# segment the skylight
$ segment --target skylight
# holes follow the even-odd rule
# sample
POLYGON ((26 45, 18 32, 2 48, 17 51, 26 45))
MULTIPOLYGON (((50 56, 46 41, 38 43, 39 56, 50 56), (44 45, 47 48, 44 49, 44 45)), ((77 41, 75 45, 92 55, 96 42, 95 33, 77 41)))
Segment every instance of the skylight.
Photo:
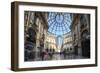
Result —
POLYGON ((69 32, 70 31, 70 27, 71 23, 70 13, 66 13, 54 12, 50 12, 48 16, 48 24, 49 28, 48 31, 57 36, 62 35, 69 32))

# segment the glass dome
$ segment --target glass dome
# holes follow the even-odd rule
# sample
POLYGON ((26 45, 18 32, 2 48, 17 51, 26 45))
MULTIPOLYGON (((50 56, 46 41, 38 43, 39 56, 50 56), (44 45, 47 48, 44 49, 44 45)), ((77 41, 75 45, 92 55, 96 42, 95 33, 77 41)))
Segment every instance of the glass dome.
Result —
POLYGON ((57 36, 62 35, 70 31, 71 20, 70 13, 66 13, 54 12, 49 12, 48 19, 48 25, 49 27, 48 31, 57 36))

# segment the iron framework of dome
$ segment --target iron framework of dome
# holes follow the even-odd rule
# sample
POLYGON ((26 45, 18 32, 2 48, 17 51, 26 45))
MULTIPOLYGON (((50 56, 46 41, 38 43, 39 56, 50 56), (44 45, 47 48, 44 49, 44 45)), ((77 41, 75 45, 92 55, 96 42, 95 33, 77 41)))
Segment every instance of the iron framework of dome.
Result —
POLYGON ((54 12, 49 12, 48 19, 48 25, 49 27, 48 31, 57 36, 62 35, 70 31, 71 20, 70 13, 66 13, 54 12))

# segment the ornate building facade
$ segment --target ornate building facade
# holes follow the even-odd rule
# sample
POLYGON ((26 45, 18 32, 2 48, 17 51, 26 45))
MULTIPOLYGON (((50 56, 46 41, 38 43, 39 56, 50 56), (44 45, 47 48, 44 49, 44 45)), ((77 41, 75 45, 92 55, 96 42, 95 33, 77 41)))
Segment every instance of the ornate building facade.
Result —
POLYGON ((75 51, 73 52, 77 55, 81 55, 88 58, 90 57, 90 20, 89 22, 90 18, 90 15, 88 14, 72 14, 72 23, 71 27, 72 35, 73 43, 73 47, 75 51))
POLYGON ((66 48, 66 52, 69 53, 73 53, 74 49, 73 50, 72 40, 72 36, 71 32, 69 32, 63 35, 63 39, 62 50, 65 50, 66 48))
POLYGON ((25 11, 25 27, 24 25, 25 29, 25 34, 24 32, 25 36, 24 34, 25 46, 25 61, 30 60, 34 60, 34 59, 39 57, 36 56, 39 56, 39 53, 44 50, 42 49, 45 49, 45 45, 46 41, 45 41, 47 29, 48 29, 47 20, 47 15, 48 17, 47 13, 35 12, 27 11, 29 12, 25 11))
POLYGON ((48 49, 52 49, 56 51, 57 51, 56 40, 56 39, 55 35, 54 35, 49 32, 47 32, 45 42, 46 40, 46 48, 48 49))

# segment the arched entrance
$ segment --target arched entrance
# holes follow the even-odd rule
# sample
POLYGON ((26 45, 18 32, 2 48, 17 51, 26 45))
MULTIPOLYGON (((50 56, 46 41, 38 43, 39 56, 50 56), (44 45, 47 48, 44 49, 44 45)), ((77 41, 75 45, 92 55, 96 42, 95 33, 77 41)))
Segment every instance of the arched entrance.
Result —
POLYGON ((88 58, 90 58, 90 36, 87 30, 86 30, 84 31, 83 31, 81 35, 82 41, 81 40, 82 52, 82 56, 88 58))

